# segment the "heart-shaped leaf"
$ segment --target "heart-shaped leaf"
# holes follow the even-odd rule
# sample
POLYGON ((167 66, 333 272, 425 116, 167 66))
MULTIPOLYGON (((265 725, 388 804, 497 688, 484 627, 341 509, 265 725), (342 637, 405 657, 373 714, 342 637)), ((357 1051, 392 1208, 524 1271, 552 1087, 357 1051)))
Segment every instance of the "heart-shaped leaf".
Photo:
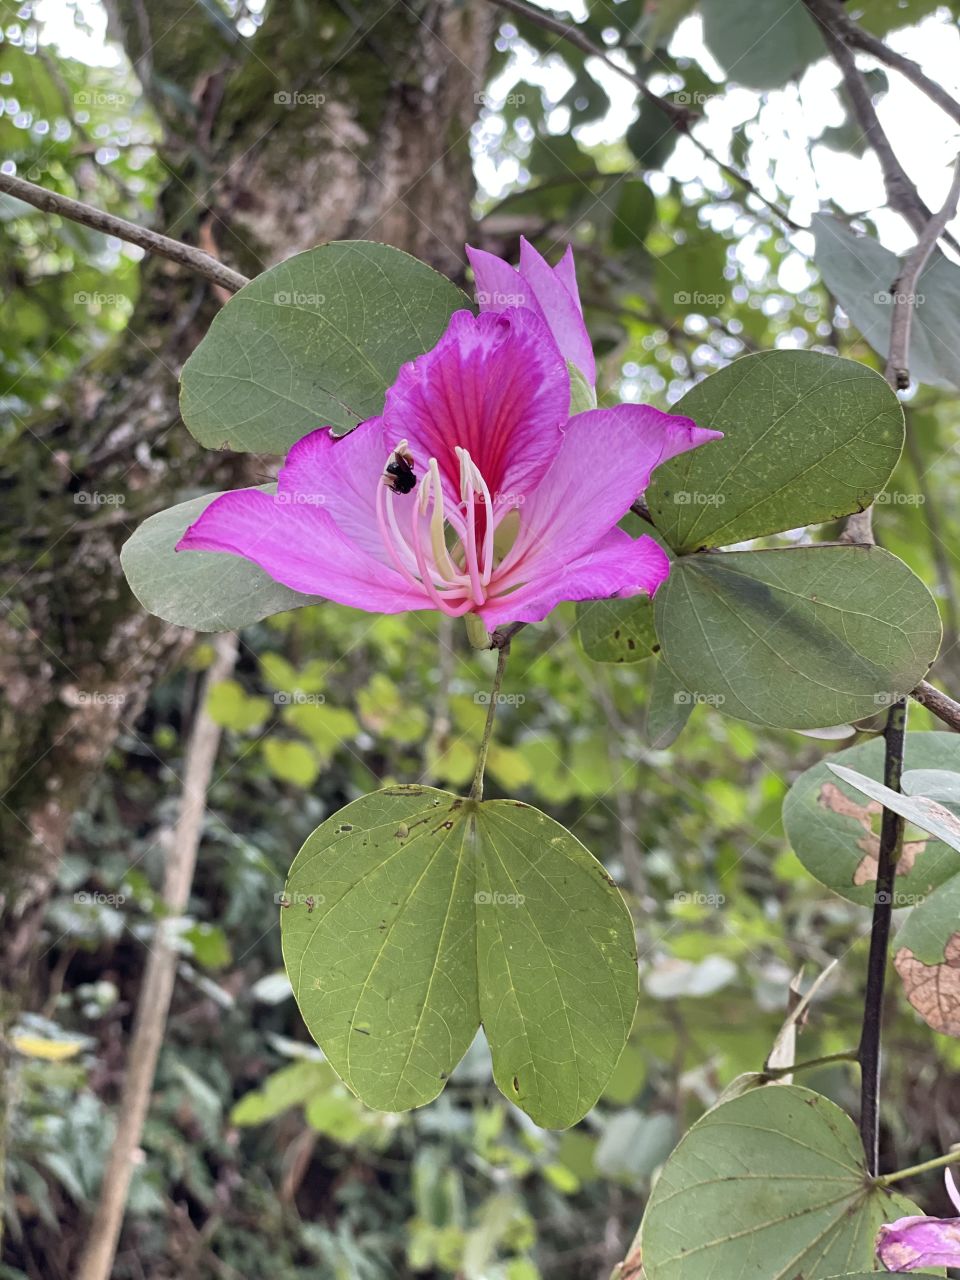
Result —
POLYGON ((173 550, 187 528, 219 494, 208 494, 162 511, 143 522, 121 549, 121 564, 131 590, 146 610, 166 621, 198 631, 209 632, 236 630, 273 614, 315 603, 317 598, 304 595, 276 582, 251 561, 228 554, 192 551, 179 553, 173 550))
POLYGON ((181 410, 185 424, 202 445, 281 455, 310 430, 329 424, 343 431, 382 411, 385 395, 401 365, 435 346, 454 311, 470 306, 467 298, 453 283, 413 257, 387 245, 362 241, 333 242, 294 256, 260 274, 225 304, 182 371, 181 410))
POLYGON ((709 702, 736 718, 779 727, 812 728, 859 719, 875 713, 893 694, 913 690, 936 656, 942 632, 937 606, 924 585, 902 561, 878 547, 827 545, 679 557, 655 599, 655 616, 662 657, 695 700, 709 702))
MULTIPOLYGON (((866 906, 873 904, 878 856, 881 803, 869 799, 833 771, 829 764, 840 764, 878 782, 883 776, 884 743, 877 738, 846 749, 806 770, 793 784, 783 804, 783 819, 787 837, 802 864, 818 880, 847 900, 866 906)), ((897 869, 894 906, 917 906, 939 886, 960 873, 960 857, 941 840, 909 838, 905 844, 897 869)), ((946 732, 912 732, 907 735, 905 757, 908 773, 925 774, 936 766, 960 766, 960 736, 946 732)))
POLYGON ((492 1051, 495 1078, 503 1093, 543 1126, 565 1127, 578 1121, 593 1105, 613 1072, 630 1030, 637 999, 636 953, 632 921, 620 894, 600 864, 563 827, 525 804, 503 800, 478 803, 423 786, 393 787, 353 802, 311 834, 291 867, 282 917, 283 952, 287 971, 304 1020, 334 1068, 366 1104, 381 1110, 405 1110, 435 1098, 482 1023, 492 1051))
POLYGON ((831 1275, 850 1267, 871 1268, 878 1229, 885 1222, 918 1210, 908 1200, 869 1184, 858 1134, 850 1118, 831 1101, 802 1087, 775 1085, 751 1090, 710 1110, 692 1127, 668 1159, 651 1194, 641 1228, 642 1259, 648 1280, 793 1280, 831 1275))
POLYGON ((724 439, 675 457, 657 469, 645 497, 657 527, 676 552, 722 546, 789 529, 827 521, 867 507, 886 484, 899 458, 904 436, 903 413, 895 394, 879 375, 862 364, 819 353, 800 351, 777 351, 746 356, 700 382, 675 405, 675 411, 693 418, 699 425, 724 431, 724 439))

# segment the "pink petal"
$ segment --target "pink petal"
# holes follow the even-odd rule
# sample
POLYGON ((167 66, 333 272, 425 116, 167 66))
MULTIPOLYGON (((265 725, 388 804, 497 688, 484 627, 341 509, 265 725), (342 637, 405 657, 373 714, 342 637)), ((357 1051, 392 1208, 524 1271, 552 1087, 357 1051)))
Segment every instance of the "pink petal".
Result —
POLYGON ((520 272, 533 290, 542 313, 564 357, 581 371, 591 387, 596 383, 596 370, 592 344, 584 322, 574 278, 573 290, 564 282, 569 276, 569 268, 563 267, 555 271, 528 241, 521 237, 520 272))
POLYGON ((571 295, 582 314, 582 308, 576 275, 573 249, 572 245, 568 245, 564 255, 554 268, 554 274, 571 295))
POLYGON ((383 421, 391 445, 401 438, 408 438, 419 477, 433 455, 438 461, 449 505, 460 504, 460 464, 454 450, 458 445, 467 449, 503 510, 532 491, 555 455, 569 408, 570 386, 565 364, 544 325, 529 310, 517 309, 503 314, 456 312, 438 345, 401 369, 393 387, 388 391, 383 421))
POLYGON ((920 1216, 904 1217, 880 1228, 877 1244, 877 1257, 889 1271, 897 1273, 913 1271, 923 1267, 960 1267, 960 1218, 942 1219, 920 1216))
POLYGON ((371 612, 392 613, 431 607, 425 593, 409 586, 399 574, 374 558, 338 529, 330 515, 321 505, 283 501, 259 489, 243 489, 222 495, 211 503, 197 521, 189 527, 175 549, 222 552, 243 557, 259 565, 271 577, 293 589, 371 612))
POLYGON ((537 302, 532 290, 517 269, 495 255, 485 251, 472 248, 468 245, 465 250, 475 279, 475 298, 482 312, 498 313, 513 307, 523 307, 537 311, 537 302))
POLYGON ((490 628, 505 622, 539 622, 560 602, 617 596, 626 597, 645 592, 652 595, 669 574, 669 558, 652 538, 645 536, 634 539, 620 529, 613 529, 589 552, 545 578, 539 578, 502 597, 493 600, 478 611, 490 628))
POLYGON ((387 562, 387 555, 379 532, 376 511, 376 496, 389 455, 397 441, 389 441, 380 418, 375 418, 360 423, 351 433, 339 438, 332 436, 328 428, 318 429, 299 440, 289 452, 278 477, 277 502, 320 507, 329 514, 341 532, 375 558, 387 562))
POLYGON ((614 527, 648 483, 652 471, 660 462, 722 435, 697 426, 691 419, 667 414, 649 406, 624 404, 612 409, 589 410, 570 419, 554 462, 531 497, 520 507, 520 532, 501 570, 526 581, 551 575, 591 550, 602 536, 614 527))

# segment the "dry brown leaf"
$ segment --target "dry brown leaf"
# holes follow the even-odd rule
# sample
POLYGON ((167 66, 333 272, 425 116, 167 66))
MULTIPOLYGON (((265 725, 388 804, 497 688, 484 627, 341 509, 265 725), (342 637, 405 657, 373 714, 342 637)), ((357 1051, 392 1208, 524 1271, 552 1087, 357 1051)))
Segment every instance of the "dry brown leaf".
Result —
POLYGON ((944 962, 928 966, 917 959, 913 952, 906 948, 898 950, 894 959, 895 967, 903 982, 908 1000, 924 1020, 937 1032, 960 1038, 960 933, 954 933, 947 942, 944 962))

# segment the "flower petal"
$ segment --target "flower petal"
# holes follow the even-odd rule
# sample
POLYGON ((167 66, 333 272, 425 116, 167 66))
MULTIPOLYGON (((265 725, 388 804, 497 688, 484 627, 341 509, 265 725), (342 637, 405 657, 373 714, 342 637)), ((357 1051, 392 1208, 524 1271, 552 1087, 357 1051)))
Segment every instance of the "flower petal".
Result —
POLYGON ((634 539, 620 529, 613 529, 589 552, 546 578, 538 578, 515 591, 491 601, 478 611, 490 628, 505 622, 539 622, 561 601, 633 596, 642 591, 652 595, 669 574, 669 558, 659 545, 647 535, 634 539))
POLYGON ((960 1218, 942 1219, 920 1216, 904 1217, 881 1227, 877 1242, 877 1257, 889 1271, 897 1273, 911 1271, 924 1267, 960 1267, 960 1218))
POLYGON ((552 574, 590 550, 624 515, 638 495, 647 487, 652 470, 664 460, 722 435, 718 432, 700 428, 689 418, 667 414, 649 406, 624 404, 611 409, 588 410, 571 419, 563 435, 563 442, 549 471, 520 509, 520 532, 500 571, 529 581, 552 574))
POLYGON ((271 578, 298 591, 322 597, 371 612, 392 613, 431 607, 426 593, 409 586, 399 574, 371 556, 340 530, 323 506, 278 501, 276 497, 259 489, 245 489, 227 493, 214 500, 187 530, 175 549, 222 552, 243 557, 259 565, 271 578))
POLYGON ((525 238, 521 237, 520 273, 532 288, 542 313, 554 336, 563 355, 583 373, 591 388, 596 383, 596 370, 592 344, 583 319, 575 277, 572 291, 568 284, 572 262, 571 251, 568 265, 566 256, 560 268, 551 268, 544 258, 525 238))
POLYGON ((444 483, 445 497, 454 507, 460 503, 460 465, 455 446, 466 448, 483 475, 497 504, 504 510, 531 491, 548 467, 561 441, 560 429, 568 415, 570 387, 566 366, 543 323, 529 310, 517 309, 503 314, 455 312, 443 337, 431 351, 402 367, 387 397, 383 419, 388 439, 408 438, 419 476, 430 458, 436 456, 444 483))
POLYGON ((278 504, 314 506, 326 511, 344 534, 377 559, 387 561, 387 554, 379 532, 376 509, 377 487, 383 483, 382 476, 390 453, 398 440, 388 440, 381 418, 374 418, 361 423, 347 435, 336 438, 327 427, 311 432, 292 447, 279 474, 276 500, 278 504))

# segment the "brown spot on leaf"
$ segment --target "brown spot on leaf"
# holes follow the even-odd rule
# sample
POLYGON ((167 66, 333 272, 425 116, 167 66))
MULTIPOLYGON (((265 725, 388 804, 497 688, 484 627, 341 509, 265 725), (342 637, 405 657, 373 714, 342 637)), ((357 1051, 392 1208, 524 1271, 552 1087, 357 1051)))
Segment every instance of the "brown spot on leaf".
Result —
MULTIPOLYGON (((865 853, 854 873, 853 883, 857 887, 876 882, 879 854, 879 834, 873 830, 873 817, 882 813, 882 805, 878 802, 871 800, 861 804, 847 796, 835 783, 827 781, 821 786, 818 796, 818 803, 838 815, 855 819, 864 828, 864 836, 857 841, 858 847, 865 853)), ((917 857, 926 849, 926 839, 905 843, 897 867, 897 876, 908 874, 914 868, 917 857)))
POLYGON ((923 1019, 937 1032, 960 1038, 960 933, 954 933, 946 944, 944 962, 926 966, 907 948, 898 949, 894 959, 895 967, 903 982, 907 998, 923 1019))

